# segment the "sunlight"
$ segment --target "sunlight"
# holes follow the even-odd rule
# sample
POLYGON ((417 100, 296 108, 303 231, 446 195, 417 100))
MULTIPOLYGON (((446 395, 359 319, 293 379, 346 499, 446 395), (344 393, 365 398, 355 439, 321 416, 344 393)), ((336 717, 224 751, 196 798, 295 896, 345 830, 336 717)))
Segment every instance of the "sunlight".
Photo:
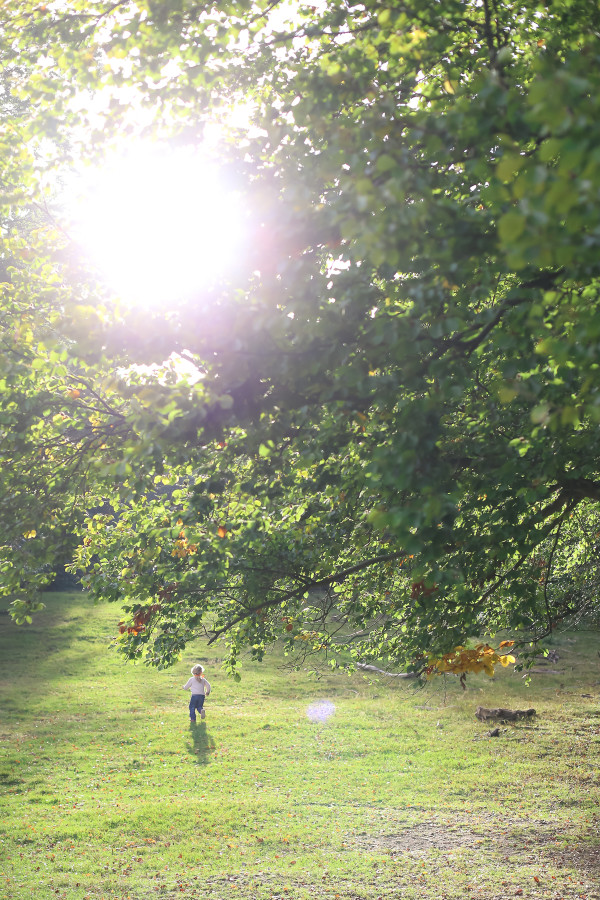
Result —
POLYGON ((100 168, 81 174, 69 188, 65 202, 68 219, 67 230, 108 284, 124 301, 146 306, 163 306, 206 289, 216 279, 225 277, 243 250, 243 227, 240 200, 214 162, 197 150, 137 144, 126 152, 115 154, 100 168))

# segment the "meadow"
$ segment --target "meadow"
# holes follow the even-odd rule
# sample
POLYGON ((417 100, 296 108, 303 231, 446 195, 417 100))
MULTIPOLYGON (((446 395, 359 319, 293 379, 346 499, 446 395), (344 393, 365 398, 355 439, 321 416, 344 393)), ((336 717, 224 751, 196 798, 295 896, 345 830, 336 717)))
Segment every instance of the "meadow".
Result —
POLYGON ((382 677, 330 675, 317 680, 306 671, 288 672, 281 654, 262 664, 244 663, 240 684, 220 672, 217 648, 197 644, 175 668, 162 672, 123 662, 109 646, 119 617, 114 606, 93 607, 83 594, 48 594, 46 610, 29 626, 17 628, 4 613, 0 615, 0 900, 145 900, 149 898, 199 900, 389 900, 492 900, 510 897, 595 900, 600 897, 600 641, 597 631, 563 633, 553 641, 559 661, 536 667, 529 682, 510 669, 470 678, 463 692, 456 678, 436 679, 423 688, 382 677), (191 727, 183 685, 196 661, 202 662, 213 688, 205 722, 191 727), (535 707, 538 715, 530 722, 501 726, 497 738, 473 714, 478 706, 535 707))

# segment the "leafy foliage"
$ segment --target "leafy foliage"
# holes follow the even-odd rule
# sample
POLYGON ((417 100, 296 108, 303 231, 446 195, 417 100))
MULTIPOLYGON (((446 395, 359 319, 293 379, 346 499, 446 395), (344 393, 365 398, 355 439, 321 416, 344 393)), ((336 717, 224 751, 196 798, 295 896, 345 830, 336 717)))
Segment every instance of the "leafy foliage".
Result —
POLYGON ((598 9, 584 2, 432 2, 301 7, 285 27, 271 3, 202 5, 186 0, 176 3, 71 4, 70 11, 18 3, 3 27, 22 74, 16 93, 33 101, 27 110, 10 111, 4 179, 16 189, 5 201, 7 278, 2 311, 0 546, 2 590, 13 597, 16 619, 25 621, 53 567, 70 557, 93 596, 125 604, 119 644, 128 656, 168 666, 198 632, 228 640, 231 670, 245 647, 258 659, 278 636, 299 659, 314 652, 338 662, 376 658, 421 671, 472 636, 505 629, 537 642, 566 617, 596 612, 600 390, 598 378, 600 130, 598 9), (239 265, 199 296, 170 296, 162 312, 131 308, 112 297, 54 221, 47 184, 74 159, 97 159, 118 135, 146 132, 161 140, 195 143, 209 121, 243 98, 252 105, 253 128, 243 133, 230 126, 222 160, 245 194, 251 242, 239 265), (178 354, 196 367, 198 378, 184 377, 172 361, 178 354), (152 109, 152 126, 137 121, 132 106, 152 109), (83 90, 98 98, 100 112, 77 101, 83 90), (22 228, 23 210, 38 215, 37 228, 22 228))
MULTIPOLYGON (((505 668, 516 661, 514 656, 510 654, 500 654, 487 644, 479 644, 470 650, 460 645, 439 659, 432 659, 426 670, 428 678, 434 675, 448 673, 460 675, 461 686, 465 687, 465 680, 468 673, 478 674, 484 672, 490 677, 494 676, 495 668, 498 662, 505 668)), ((514 645, 515 641, 501 641, 498 649, 503 649, 514 645)))

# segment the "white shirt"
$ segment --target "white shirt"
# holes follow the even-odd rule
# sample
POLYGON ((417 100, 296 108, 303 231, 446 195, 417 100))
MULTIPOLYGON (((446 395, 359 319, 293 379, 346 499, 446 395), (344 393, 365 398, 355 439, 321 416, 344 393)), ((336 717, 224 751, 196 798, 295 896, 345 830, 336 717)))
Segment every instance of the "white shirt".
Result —
POLYGON ((208 696, 210 693, 211 687, 208 681, 202 676, 199 678, 193 675, 183 687, 184 690, 191 690, 191 694, 198 694, 208 696))

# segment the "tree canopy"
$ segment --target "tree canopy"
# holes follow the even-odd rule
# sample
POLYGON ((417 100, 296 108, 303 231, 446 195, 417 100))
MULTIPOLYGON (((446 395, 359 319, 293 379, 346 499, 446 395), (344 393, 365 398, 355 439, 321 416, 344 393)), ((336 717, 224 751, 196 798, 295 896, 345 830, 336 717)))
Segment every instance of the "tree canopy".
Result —
POLYGON ((126 614, 116 631, 122 652, 161 667, 173 663, 190 639, 204 633, 227 642, 230 669, 246 649, 259 659, 278 637, 300 658, 315 653, 335 664, 378 661, 420 672, 471 637, 508 632, 518 641, 535 643, 573 616, 597 615, 600 472, 600 11, 584 0, 469 0, 299 4, 132 0, 104 3, 74 2, 67 7, 14 2, 2 23, 4 81, 2 156, 3 295, 0 370, 0 585, 18 621, 28 621, 56 567, 70 561, 93 598, 120 601, 126 614), (72 165, 99 164, 110 147, 136 135, 170 146, 196 146, 212 121, 222 123, 220 162, 242 200, 247 243, 235 264, 202 291, 166 295, 161 306, 130 305, 101 279, 61 224, 58 184, 72 165), (244 103, 248 122, 232 125, 227 111, 244 103))

